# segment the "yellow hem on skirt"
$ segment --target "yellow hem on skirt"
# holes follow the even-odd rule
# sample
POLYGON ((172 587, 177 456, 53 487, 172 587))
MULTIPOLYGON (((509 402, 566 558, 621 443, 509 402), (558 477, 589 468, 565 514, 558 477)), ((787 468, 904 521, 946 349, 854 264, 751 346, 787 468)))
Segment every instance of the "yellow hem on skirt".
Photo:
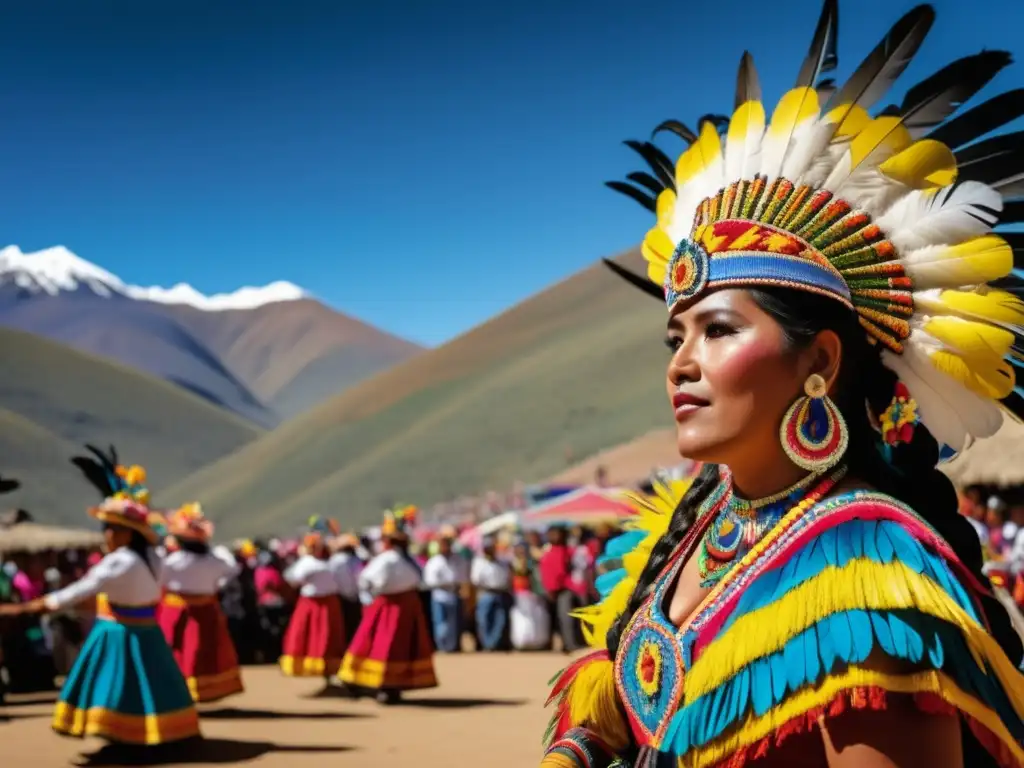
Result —
POLYGON ((58 733, 74 737, 96 736, 115 742, 134 744, 154 745, 200 736, 198 713, 194 707, 157 715, 132 715, 117 712, 103 708, 79 709, 65 702, 58 702, 54 711, 52 727, 58 733))
POLYGON ((243 692, 244 688, 241 678, 240 669, 236 667, 216 675, 193 677, 186 678, 187 685, 194 701, 206 703, 216 701, 225 697, 243 692))
POLYGON ((361 658, 348 654, 344 659, 339 676, 344 683, 370 689, 391 688, 410 690, 437 687, 437 681, 432 660, 426 659, 411 661, 384 662, 379 660, 361 658))
POLYGON ((296 657, 284 655, 279 658, 280 668, 285 675, 290 676, 303 677, 307 676, 328 677, 337 673, 343 661, 339 658, 327 659, 308 657, 296 657))

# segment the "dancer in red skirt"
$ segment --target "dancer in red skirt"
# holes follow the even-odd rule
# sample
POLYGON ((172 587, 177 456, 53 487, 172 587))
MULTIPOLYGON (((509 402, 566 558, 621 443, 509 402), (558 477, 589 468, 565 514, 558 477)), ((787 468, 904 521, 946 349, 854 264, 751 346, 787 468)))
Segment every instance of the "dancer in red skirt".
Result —
POLYGON ((167 524, 171 552, 164 557, 161 579, 164 592, 158 616, 159 624, 191 691, 194 701, 212 702, 243 691, 238 658, 218 598, 218 591, 226 580, 236 577, 241 569, 233 554, 223 546, 211 548, 209 543, 213 530, 212 523, 205 518, 198 502, 184 506, 170 515, 167 524))
POLYGON ((397 703, 403 691, 436 687, 437 683, 432 660, 433 650, 429 629, 419 593, 422 572, 408 553, 408 529, 414 521, 414 508, 408 508, 388 514, 382 527, 384 550, 364 568, 359 577, 360 588, 374 594, 374 601, 365 609, 363 618, 344 659, 339 678, 354 693, 375 692, 378 701, 387 704, 397 703))
POLYGON ((328 680, 337 673, 346 649, 346 634, 338 583, 328 561, 329 555, 326 539, 339 533, 336 522, 317 517, 310 519, 310 531, 303 540, 305 552, 284 574, 285 580, 299 588, 300 595, 283 640, 280 664, 283 673, 290 676, 307 676, 322 677, 328 680))

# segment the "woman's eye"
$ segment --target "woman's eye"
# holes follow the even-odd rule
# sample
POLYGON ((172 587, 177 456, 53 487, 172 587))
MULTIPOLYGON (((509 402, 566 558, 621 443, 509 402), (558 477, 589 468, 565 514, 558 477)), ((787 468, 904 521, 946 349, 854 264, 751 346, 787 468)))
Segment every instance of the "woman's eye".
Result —
POLYGON ((705 334, 707 338, 717 338, 728 335, 733 334, 733 329, 725 324, 719 323, 710 323, 705 330, 705 334))
POLYGON ((673 351, 677 351, 682 344, 682 339, 677 337, 666 337, 664 341, 666 346, 673 351))

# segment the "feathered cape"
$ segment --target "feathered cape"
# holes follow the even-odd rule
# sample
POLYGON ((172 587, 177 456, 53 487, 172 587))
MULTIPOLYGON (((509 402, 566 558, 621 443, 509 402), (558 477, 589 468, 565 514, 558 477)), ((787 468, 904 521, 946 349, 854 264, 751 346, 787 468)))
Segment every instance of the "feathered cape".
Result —
MULTIPOLYGON (((1024 679, 989 633, 976 596, 987 589, 961 564, 947 543, 914 511, 881 494, 857 491, 790 514, 711 592, 682 631, 658 625, 659 588, 634 618, 618 659, 618 685, 605 679, 614 666, 601 647, 614 610, 621 610, 621 595, 630 593, 643 564, 625 553, 622 578, 599 605, 582 612, 597 651, 572 665, 558 679, 551 698, 557 703, 554 736, 568 728, 585 725, 618 750, 629 740, 624 724, 647 746, 679 756, 681 767, 740 766, 790 735, 809 729, 823 716, 836 715, 850 707, 884 709, 891 695, 907 695, 927 711, 959 712, 977 739, 1002 766, 1024 766, 1024 679), (661 652, 658 681, 639 684, 631 650, 650 636, 673 637, 679 665, 661 652), (910 671, 901 674, 888 671, 893 666, 910 671)), ((671 497, 643 505, 640 529, 626 534, 609 547, 620 554, 632 543, 648 553, 657 533, 667 528, 667 517, 653 510, 674 507, 671 497)))

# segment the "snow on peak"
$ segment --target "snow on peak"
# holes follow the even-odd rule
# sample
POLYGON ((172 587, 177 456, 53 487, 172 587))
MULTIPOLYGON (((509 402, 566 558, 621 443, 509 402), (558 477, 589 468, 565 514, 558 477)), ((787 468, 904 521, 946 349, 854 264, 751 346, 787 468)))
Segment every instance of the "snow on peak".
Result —
POLYGON ((209 311, 255 308, 267 304, 301 299, 309 296, 308 292, 290 282, 277 281, 262 287, 244 287, 232 292, 207 296, 184 282, 170 288, 133 286, 125 283, 115 275, 79 257, 63 245, 25 254, 16 244, 0 249, 0 285, 11 283, 29 292, 56 295, 64 291, 73 291, 83 288, 103 297, 110 297, 115 294, 135 299, 165 304, 186 305, 209 311))

